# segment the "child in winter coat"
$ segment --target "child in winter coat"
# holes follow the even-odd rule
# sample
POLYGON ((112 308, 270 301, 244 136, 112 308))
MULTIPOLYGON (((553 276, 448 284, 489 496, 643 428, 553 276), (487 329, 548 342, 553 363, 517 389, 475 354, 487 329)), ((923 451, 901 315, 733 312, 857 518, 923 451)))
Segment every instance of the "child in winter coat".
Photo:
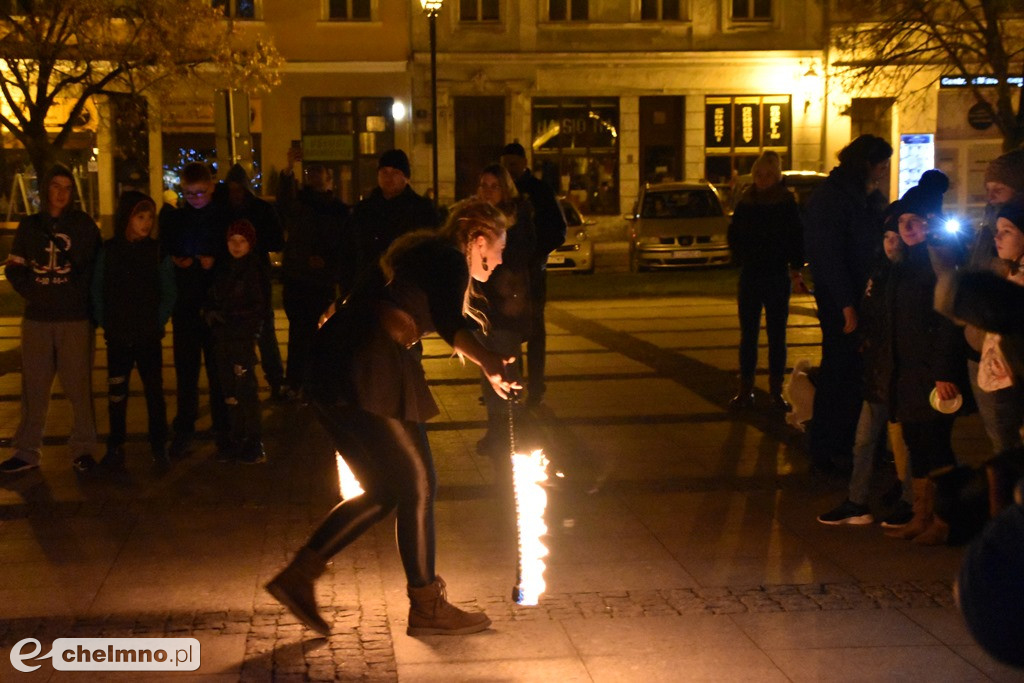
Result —
POLYGON ((265 315, 265 293, 270 291, 269 274, 252 251, 257 236, 251 221, 240 219, 232 222, 227 231, 227 248, 231 258, 220 270, 210 291, 204 309, 205 318, 213 333, 215 358, 229 415, 231 446, 227 451, 218 450, 218 459, 225 461, 234 458, 245 464, 263 463, 266 458, 261 439, 261 417, 254 366, 257 361, 255 348, 265 315))
POLYGON ((100 464, 106 470, 124 469, 127 404, 132 367, 137 367, 143 386, 147 406, 149 440, 155 466, 160 470, 169 466, 166 444, 168 433, 166 408, 162 379, 162 339, 176 299, 173 264, 152 234, 157 209, 152 199, 141 192, 127 191, 121 195, 116 217, 114 237, 106 241, 97 258, 91 292, 94 316, 98 325, 103 328, 107 346, 108 370, 108 400, 110 429, 106 453, 100 464))

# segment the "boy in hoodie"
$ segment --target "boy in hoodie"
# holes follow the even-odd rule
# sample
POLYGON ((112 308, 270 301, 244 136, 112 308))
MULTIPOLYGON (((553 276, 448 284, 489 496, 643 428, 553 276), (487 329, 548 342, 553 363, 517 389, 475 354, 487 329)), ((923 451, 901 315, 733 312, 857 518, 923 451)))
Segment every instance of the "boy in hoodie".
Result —
POLYGON ((261 426, 260 409, 254 370, 257 359, 255 349, 265 317, 266 293, 269 289, 268 276, 252 249, 256 241, 255 229, 249 220, 240 219, 231 223, 227 232, 227 248, 231 256, 219 271, 204 306, 204 316, 213 333, 215 357, 230 421, 230 450, 219 449, 218 460, 225 461, 234 458, 245 464, 263 463, 266 458, 261 440, 261 426))
POLYGON ((108 470, 123 470, 129 378, 133 367, 137 366, 147 405, 149 439, 155 466, 160 470, 169 466, 166 448, 168 428, 162 378, 162 339, 176 299, 173 262, 151 235, 157 209, 152 199, 141 192, 127 191, 121 195, 116 216, 114 237, 106 241, 97 259, 92 288, 93 311, 97 325, 103 328, 107 346, 108 370, 108 400, 110 429, 106 454, 100 464, 108 470))
POLYGON ((66 167, 55 166, 40 183, 42 202, 40 213, 25 217, 18 226, 6 265, 6 275, 13 287, 26 301, 21 333, 22 371, 21 420, 13 440, 14 454, 0 464, 0 475, 38 468, 44 428, 54 377, 59 374, 63 391, 72 405, 74 420, 70 442, 75 468, 83 472, 96 463, 91 454, 96 438, 91 390, 91 376, 94 336, 89 309, 89 287, 100 234, 95 222, 84 212, 74 207, 74 177, 66 167))

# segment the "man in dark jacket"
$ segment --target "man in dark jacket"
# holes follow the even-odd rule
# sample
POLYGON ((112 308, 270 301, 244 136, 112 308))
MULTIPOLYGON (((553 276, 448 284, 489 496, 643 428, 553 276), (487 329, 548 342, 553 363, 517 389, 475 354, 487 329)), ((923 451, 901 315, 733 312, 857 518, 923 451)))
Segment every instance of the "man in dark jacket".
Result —
POLYGON ((256 242, 251 249, 257 263, 269 276, 265 279, 268 289, 262 294, 266 307, 264 324, 259 336, 258 347, 261 365, 273 400, 281 400, 284 381, 284 368, 276 333, 269 274, 271 267, 269 253, 283 250, 283 232, 279 218, 272 205, 252 192, 249 176, 241 165, 235 164, 229 171, 223 184, 218 186, 215 197, 223 203, 229 222, 242 219, 247 220, 254 226, 256 242))
POLYGON ((318 164, 308 164, 304 166, 305 183, 301 190, 297 188, 293 168, 297 160, 295 150, 289 149, 287 168, 281 173, 277 196, 277 208, 287 227, 287 235, 282 262, 283 304, 289 322, 288 361, 286 383, 291 392, 297 392, 303 385, 310 352, 320 316, 335 299, 340 281, 343 297, 350 289, 355 268, 356 248, 348 223, 349 207, 334 195, 330 170, 318 164))
POLYGON ((180 181, 185 201, 184 207, 176 209, 166 204, 160 215, 160 239, 164 252, 170 255, 175 266, 177 297, 172 318, 175 373, 177 381, 177 413, 172 424, 174 433, 169 454, 173 458, 182 457, 190 451, 198 416, 199 394, 198 386, 200 366, 204 362, 210 393, 210 409, 218 450, 230 450, 228 417, 214 356, 211 331, 201 315, 201 308, 214 279, 214 264, 227 259, 226 240, 227 219, 222 204, 213 201, 214 183, 209 169, 203 163, 193 162, 182 168, 180 181))
POLYGON ((57 165, 40 184, 42 201, 41 213, 28 216, 19 223, 6 265, 6 275, 13 287, 26 301, 21 338, 22 372, 21 419, 13 440, 14 454, 0 464, 0 473, 11 473, 38 468, 42 438, 54 377, 59 374, 62 387, 72 406, 74 418, 70 442, 75 468, 83 471, 95 464, 92 454, 96 441, 91 381, 94 334, 89 313, 89 290, 100 234, 95 222, 85 213, 73 206, 74 178, 68 169, 57 165))
POLYGON ((877 136, 863 135, 851 142, 839 154, 840 163, 810 198, 806 207, 804 240, 805 254, 813 275, 819 321, 822 332, 822 360, 816 388, 813 419, 809 431, 809 448, 812 465, 821 472, 850 471, 854 434, 860 410, 862 372, 856 332, 858 323, 857 308, 871 273, 882 232, 882 217, 885 201, 877 186, 887 173, 892 150, 889 144, 877 136))
POLYGON ((423 228, 435 228, 439 225, 437 215, 430 201, 416 193, 409 184, 411 169, 408 158, 404 151, 396 149, 384 153, 380 158, 378 168, 378 185, 369 196, 358 203, 353 210, 351 224, 359 249, 357 272, 363 272, 374 266, 382 255, 396 238, 408 232, 423 228))
POLYGON ((546 391, 545 375, 546 357, 546 334, 544 314, 546 299, 546 264, 548 255, 565 241, 567 227, 565 219, 553 190, 543 182, 535 177, 528 167, 525 150, 517 141, 503 147, 500 161, 512 177, 518 191, 533 205, 536 234, 536 246, 530 269, 530 287, 532 310, 531 332, 527 342, 527 404, 539 406, 546 391))

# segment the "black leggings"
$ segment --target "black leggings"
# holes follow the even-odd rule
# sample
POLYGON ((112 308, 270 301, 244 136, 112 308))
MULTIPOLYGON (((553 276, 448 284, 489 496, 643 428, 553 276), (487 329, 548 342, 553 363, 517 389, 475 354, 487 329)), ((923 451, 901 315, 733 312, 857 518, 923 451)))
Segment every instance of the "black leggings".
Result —
POLYGON ((335 555, 393 510, 397 510, 397 542, 408 584, 417 588, 434 582, 435 542, 433 506, 437 487, 436 473, 424 433, 417 423, 382 417, 351 406, 336 406, 314 402, 318 417, 329 433, 335 446, 358 479, 365 493, 343 501, 333 508, 308 541, 307 547, 325 559, 335 555))
POLYGON ((925 478, 935 471, 955 464, 956 460, 951 444, 951 436, 955 416, 943 415, 926 421, 902 421, 902 431, 909 453, 911 471, 913 478, 925 478))

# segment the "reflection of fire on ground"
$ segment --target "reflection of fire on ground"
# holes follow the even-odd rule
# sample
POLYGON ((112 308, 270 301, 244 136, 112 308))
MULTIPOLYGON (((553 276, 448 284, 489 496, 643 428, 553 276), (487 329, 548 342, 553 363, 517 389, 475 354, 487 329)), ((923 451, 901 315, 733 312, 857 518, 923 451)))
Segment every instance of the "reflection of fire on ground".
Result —
POLYGON ((536 450, 528 454, 518 453, 512 454, 512 474, 517 518, 519 549, 518 583, 514 590, 514 598, 517 603, 525 605, 536 605, 546 586, 543 576, 548 550, 540 540, 547 532, 544 516, 547 503, 547 494, 542 484, 548 479, 546 470, 548 462, 541 450, 536 450))
POLYGON ((339 482, 339 486, 341 497, 345 500, 356 497, 364 493, 359 482, 356 478, 340 453, 336 451, 335 453, 339 482))

